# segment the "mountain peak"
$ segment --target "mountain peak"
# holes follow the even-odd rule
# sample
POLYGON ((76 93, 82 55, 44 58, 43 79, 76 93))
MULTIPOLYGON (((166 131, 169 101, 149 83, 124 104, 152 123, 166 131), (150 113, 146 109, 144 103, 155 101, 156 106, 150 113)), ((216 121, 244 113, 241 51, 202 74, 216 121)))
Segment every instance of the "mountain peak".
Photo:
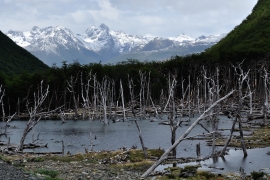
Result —
POLYGON ((30 30, 35 31, 36 31, 40 29, 38 26, 35 26, 30 30))
MULTIPOLYGON (((208 47, 213 44, 212 40, 215 40, 214 43, 219 39, 215 36, 210 36, 196 41, 190 37, 184 34, 180 34, 178 37, 165 38, 148 35, 144 37, 136 35, 136 36, 119 31, 110 30, 103 22, 100 26, 92 26, 85 31, 82 35, 73 33, 70 29, 60 26, 40 28, 35 26, 29 31, 21 32, 9 31, 7 34, 12 40, 22 47, 26 48, 28 50, 48 64, 59 59, 64 59, 71 60, 80 58, 82 63, 88 60, 95 61, 102 59, 105 61, 112 59, 121 55, 126 55, 130 53, 140 54, 142 52, 153 53, 162 50, 163 53, 168 50, 165 54, 169 54, 171 50, 175 51, 176 48, 180 48, 186 46, 196 46, 197 44, 203 47, 208 47)), ((155 55, 152 58, 157 59, 155 55)), ((167 58, 165 56, 161 58, 167 58)))
POLYGON ((107 30, 105 31, 109 31, 109 27, 104 24, 103 22, 99 27, 102 29, 107 30))

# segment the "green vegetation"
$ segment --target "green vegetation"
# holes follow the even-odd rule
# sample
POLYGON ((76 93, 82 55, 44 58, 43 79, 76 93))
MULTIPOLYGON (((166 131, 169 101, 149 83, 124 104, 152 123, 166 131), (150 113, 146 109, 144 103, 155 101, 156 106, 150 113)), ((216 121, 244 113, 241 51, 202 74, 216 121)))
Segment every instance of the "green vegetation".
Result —
POLYGON ((56 171, 44 169, 39 169, 35 172, 46 176, 46 180, 57 180, 56 177, 59 173, 56 171))
POLYGON ((226 178, 222 176, 218 176, 210 172, 206 171, 198 171, 198 166, 185 166, 184 168, 174 167, 170 167, 166 169, 169 172, 164 176, 159 176, 155 179, 160 180, 166 180, 173 179, 180 180, 184 179, 191 180, 221 180, 226 179, 226 178))
MULTIPOLYGON (((256 148, 260 148, 269 147, 270 145, 270 139, 269 135, 270 131, 270 127, 266 126, 264 126, 254 129, 245 127, 243 130, 251 132, 250 133, 250 135, 246 136, 245 137, 245 143, 248 149, 256 148)), ((235 137, 234 136, 229 144, 230 147, 242 147, 241 144, 240 137, 238 136, 235 137)), ((216 141, 216 145, 221 146, 223 146, 225 143, 227 139, 217 139, 216 141)), ((236 130, 237 132, 237 129, 236 130)))
MULTIPOLYGON (((49 159, 54 161, 69 162, 76 161, 80 161, 87 160, 87 162, 92 163, 97 163, 100 161, 107 159, 111 159, 117 157, 125 156, 127 158, 118 158, 126 162, 141 162, 145 160, 144 158, 143 151, 140 149, 133 149, 135 150, 130 150, 125 152, 121 151, 110 151, 94 152, 90 152, 86 154, 83 154, 79 153, 75 155, 69 156, 53 156, 43 157, 42 159, 44 162, 44 159, 49 159)), ((147 152, 148 156, 153 156, 159 158, 164 152, 164 150, 160 149, 148 149, 147 152)))
POLYGON ((34 157, 36 158, 32 158, 28 161, 37 162, 43 162, 44 160, 44 158, 42 157, 34 157))
POLYGON ((267 175, 267 174, 263 172, 258 172, 254 171, 252 172, 251 173, 251 177, 255 180, 256 180, 263 177, 263 176, 267 175))
POLYGON ((259 0, 258 1, 251 14, 245 19, 244 19, 242 23, 234 28, 228 35, 217 44, 212 47, 206 51, 203 55, 207 60, 225 62, 231 61, 240 61, 244 59, 257 59, 264 58, 266 54, 269 54, 270 50, 270 0, 259 0))
POLYGON ((48 69, 48 66, 46 65, 41 61, 26 50, 17 45, 10 39, 4 34, 0 31, 0 65, 1 63, 0 70, 0 82, 3 77, 3 76, 8 75, 19 74, 25 71, 33 73, 33 72, 37 72, 48 69))

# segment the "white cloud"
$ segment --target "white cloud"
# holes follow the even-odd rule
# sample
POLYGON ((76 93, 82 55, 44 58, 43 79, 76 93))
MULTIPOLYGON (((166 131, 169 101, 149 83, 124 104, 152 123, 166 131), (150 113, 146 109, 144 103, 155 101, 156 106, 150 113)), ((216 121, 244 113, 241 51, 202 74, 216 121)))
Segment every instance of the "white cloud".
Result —
POLYGON ((0 26, 2 31, 6 33, 9 29, 18 30, 28 30, 35 26, 43 27, 61 25, 70 29, 76 33, 81 33, 90 26, 105 23, 111 30, 120 30, 127 33, 143 35, 148 34, 153 34, 164 37, 175 36, 182 33, 195 37, 203 34, 205 35, 223 33, 228 32, 241 22, 251 11, 257 0, 228 0, 224 1, 212 0, 206 0, 202 1, 194 0, 179 0, 175 1, 163 0, 138 0, 134 1, 118 0, 61 0, 57 1, 53 0, 44 0, 40 1, 32 0, 5 0, 0 2, 0 26))

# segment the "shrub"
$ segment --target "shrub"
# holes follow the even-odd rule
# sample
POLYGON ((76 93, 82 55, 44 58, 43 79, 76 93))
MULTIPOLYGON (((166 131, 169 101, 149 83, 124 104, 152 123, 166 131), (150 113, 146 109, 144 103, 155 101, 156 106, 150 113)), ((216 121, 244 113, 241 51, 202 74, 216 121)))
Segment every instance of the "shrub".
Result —
POLYGON ((251 177, 255 180, 256 180, 264 176, 265 175, 267 175, 263 172, 258 172, 255 171, 251 172, 251 177))
POLYGON ((38 169, 36 172, 40 174, 46 175, 52 177, 50 178, 55 178, 59 173, 56 171, 44 169, 38 169))

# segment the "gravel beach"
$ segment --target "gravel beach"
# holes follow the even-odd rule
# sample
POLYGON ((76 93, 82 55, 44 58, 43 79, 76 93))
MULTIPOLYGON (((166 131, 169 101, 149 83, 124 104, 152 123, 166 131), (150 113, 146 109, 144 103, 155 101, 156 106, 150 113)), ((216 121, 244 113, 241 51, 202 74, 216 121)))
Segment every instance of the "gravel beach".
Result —
POLYGON ((42 177, 38 177, 25 172, 25 171, 22 170, 1 160, 0 161, 0 180, 44 180, 46 179, 42 177))

